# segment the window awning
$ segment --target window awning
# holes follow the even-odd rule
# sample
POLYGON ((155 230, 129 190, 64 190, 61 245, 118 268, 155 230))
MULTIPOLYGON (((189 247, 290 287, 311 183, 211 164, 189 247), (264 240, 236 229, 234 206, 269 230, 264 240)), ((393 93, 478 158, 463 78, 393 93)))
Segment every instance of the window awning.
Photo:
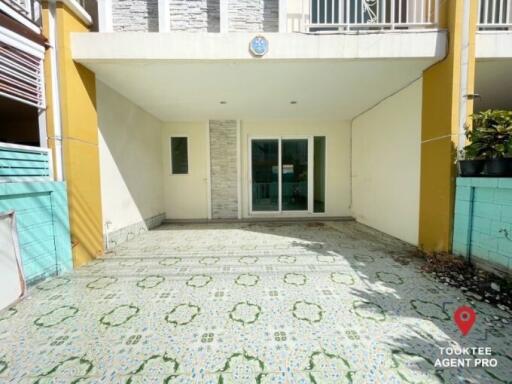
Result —
POLYGON ((0 96, 6 97, 41 109, 45 109, 43 63, 46 39, 42 35, 34 33, 24 26, 10 19, 4 15, 0 13, 0 96))
POLYGON ((44 94, 43 75, 44 77, 42 59, 27 53, 10 45, 0 42, 0 95, 28 104, 41 109, 45 108, 44 94))

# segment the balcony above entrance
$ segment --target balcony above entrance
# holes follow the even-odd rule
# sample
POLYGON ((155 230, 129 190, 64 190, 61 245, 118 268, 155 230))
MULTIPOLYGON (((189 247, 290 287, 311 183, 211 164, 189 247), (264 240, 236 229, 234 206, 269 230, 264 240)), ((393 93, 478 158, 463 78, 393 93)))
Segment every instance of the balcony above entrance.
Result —
POLYGON ((99 32, 174 32, 178 31, 219 33, 236 32, 277 32, 326 33, 368 30, 413 30, 438 28, 441 0, 127 0, 123 1, 113 0, 104 0, 98 2, 99 32))

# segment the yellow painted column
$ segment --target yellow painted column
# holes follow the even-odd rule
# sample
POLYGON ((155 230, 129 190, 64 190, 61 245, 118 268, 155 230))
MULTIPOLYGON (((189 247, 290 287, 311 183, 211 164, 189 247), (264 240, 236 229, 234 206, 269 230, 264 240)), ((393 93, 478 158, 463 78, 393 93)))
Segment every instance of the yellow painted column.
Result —
MULTIPOLYGON (((55 14, 60 115, 62 131, 62 150, 64 179, 67 183, 71 233, 73 245, 73 257, 75 267, 85 264, 103 253, 103 238, 101 208, 99 153, 98 142, 95 78, 94 73, 72 60, 70 36, 71 32, 88 32, 88 27, 74 13, 61 2, 56 3, 55 14)), ((52 93, 56 85, 51 82, 51 67, 56 64, 51 61, 51 56, 48 52, 45 63, 45 75, 47 87, 49 147, 56 148, 55 123, 53 116, 52 93)), ((49 4, 45 1, 43 13, 44 31, 48 37, 49 4)))
MULTIPOLYGON (((463 61, 463 40, 465 24, 464 5, 465 0, 440 1, 440 27, 448 30, 449 49, 446 58, 423 72, 423 83, 421 151, 420 212, 419 235, 419 246, 426 251, 450 251, 452 239, 456 169, 455 162, 460 130, 460 108, 465 95, 461 94, 461 65, 463 61)), ((474 87, 475 65, 475 42, 478 0, 470 0, 469 44, 467 84, 467 93, 472 95, 474 87)), ((468 101, 465 119, 472 114, 473 103, 468 101)))

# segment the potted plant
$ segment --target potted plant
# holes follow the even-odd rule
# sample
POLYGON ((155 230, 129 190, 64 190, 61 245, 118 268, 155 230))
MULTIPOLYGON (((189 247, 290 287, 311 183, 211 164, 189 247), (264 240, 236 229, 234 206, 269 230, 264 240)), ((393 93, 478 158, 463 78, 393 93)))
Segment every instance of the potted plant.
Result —
POLYGON ((488 110, 477 113, 473 115, 473 126, 472 130, 467 130, 466 134, 470 143, 464 148, 466 156, 475 159, 485 158, 485 163, 484 172, 486 176, 508 176, 512 174, 512 111, 492 110, 488 110))
POLYGON ((485 165, 485 160, 476 158, 474 151, 467 145, 464 149, 459 152, 458 162, 459 175, 462 177, 472 177, 481 176, 483 170, 485 165))
POLYGON ((463 148, 465 149, 459 151, 458 162, 459 171, 459 175, 463 177, 470 177, 481 176, 485 165, 485 160, 479 150, 480 148, 478 143, 472 144, 476 142, 475 137, 475 131, 471 130, 466 125, 465 130, 466 139, 471 143, 463 148))

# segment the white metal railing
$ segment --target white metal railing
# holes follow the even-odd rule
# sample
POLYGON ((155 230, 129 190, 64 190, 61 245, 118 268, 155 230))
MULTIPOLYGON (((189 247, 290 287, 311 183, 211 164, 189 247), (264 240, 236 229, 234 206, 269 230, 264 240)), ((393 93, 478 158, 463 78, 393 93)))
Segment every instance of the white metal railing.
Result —
POLYGON ((440 0, 309 0, 309 13, 307 30, 312 32, 321 31, 375 29, 391 29, 432 28, 437 27, 438 23, 439 7, 440 0))
POLYGON ((480 0, 478 19, 478 27, 482 30, 512 30, 512 0, 480 0))

